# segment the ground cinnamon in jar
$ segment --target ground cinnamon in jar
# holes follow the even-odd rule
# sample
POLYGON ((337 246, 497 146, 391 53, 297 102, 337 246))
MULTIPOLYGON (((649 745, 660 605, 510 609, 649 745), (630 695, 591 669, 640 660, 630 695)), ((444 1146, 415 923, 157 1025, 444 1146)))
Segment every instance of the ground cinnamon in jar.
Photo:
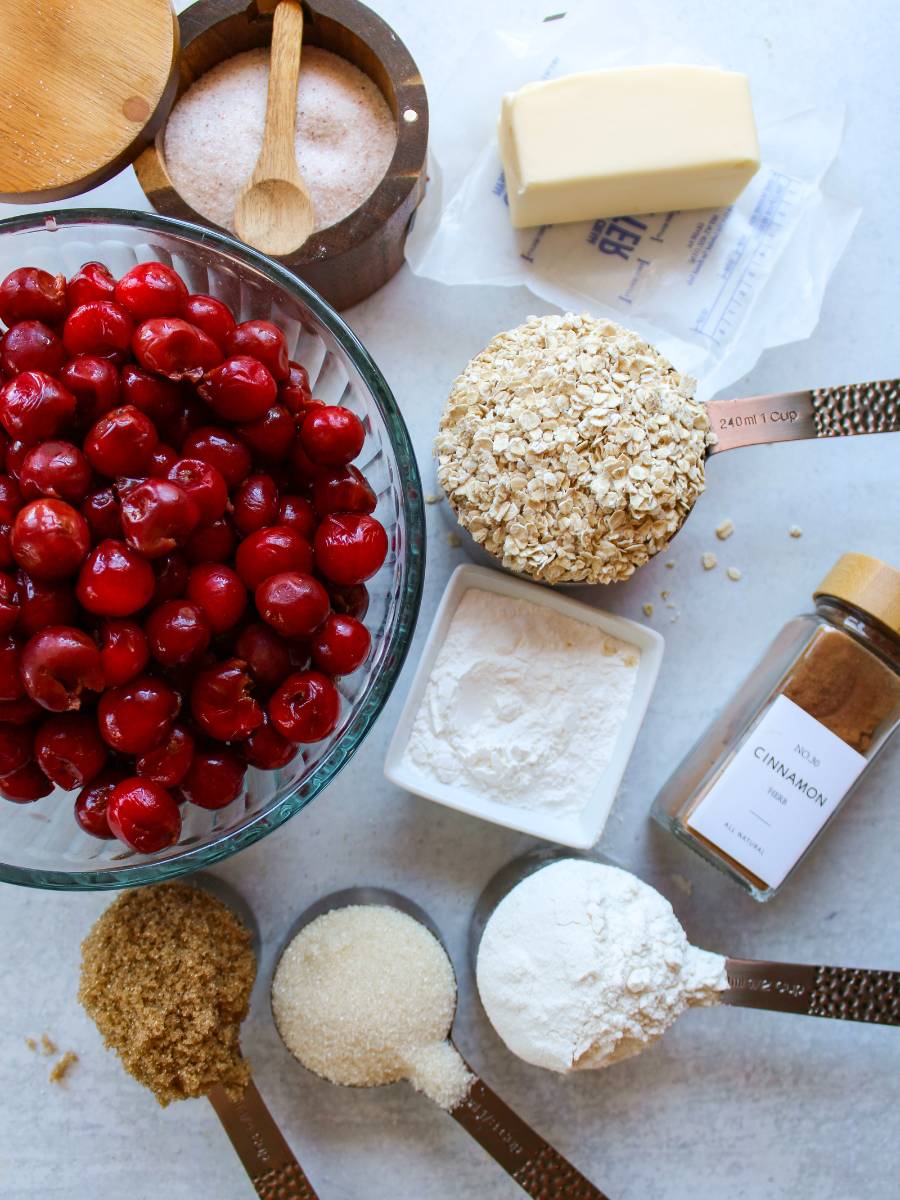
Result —
POLYGON ((788 623, 740 690, 662 788, 654 806, 654 817, 709 861, 731 875, 758 899, 770 899, 845 801, 854 785, 900 723, 900 572, 874 558, 858 554, 844 554, 814 594, 817 611, 788 623))
POLYGON ((126 1070, 153 1092, 161 1105, 205 1094, 218 1083, 234 1098, 240 1097, 249 1079, 249 1069, 240 1052, 239 1027, 247 1013, 257 967, 249 931, 227 905, 200 888, 174 883, 126 891, 102 914, 83 943, 79 999, 108 1045, 118 1053, 126 1070))

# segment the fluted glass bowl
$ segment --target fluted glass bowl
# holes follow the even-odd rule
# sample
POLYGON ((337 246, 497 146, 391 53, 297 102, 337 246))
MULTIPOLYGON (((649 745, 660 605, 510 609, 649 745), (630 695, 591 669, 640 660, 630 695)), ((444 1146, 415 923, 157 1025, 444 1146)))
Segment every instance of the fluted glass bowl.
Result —
POLYGON ((179 844, 155 855, 135 855, 116 841, 99 841, 80 831, 72 816, 74 794, 59 791, 33 804, 17 805, 0 800, 0 880, 41 888, 102 889, 157 882, 210 865, 259 840, 307 805, 334 777, 360 745, 391 692, 411 640, 421 596, 425 540, 420 481, 408 433, 389 388, 372 359, 344 322, 315 292, 279 264, 218 233, 172 219, 140 212, 84 209, 41 213, 0 221, 0 279, 17 266, 32 265, 69 275, 88 260, 103 261, 117 277, 140 261, 157 260, 173 265, 193 292, 212 294, 227 303, 240 321, 253 317, 274 320, 286 332, 292 357, 307 367, 315 397, 349 407, 363 420, 368 436, 358 463, 378 496, 376 515, 387 531, 390 549, 384 567, 367 584, 371 602, 365 620, 374 640, 370 659, 359 671, 338 681, 343 706, 339 726, 329 739, 306 748, 287 769, 275 772, 248 771, 244 794, 229 807, 213 813, 188 804, 183 807, 184 828, 179 844))

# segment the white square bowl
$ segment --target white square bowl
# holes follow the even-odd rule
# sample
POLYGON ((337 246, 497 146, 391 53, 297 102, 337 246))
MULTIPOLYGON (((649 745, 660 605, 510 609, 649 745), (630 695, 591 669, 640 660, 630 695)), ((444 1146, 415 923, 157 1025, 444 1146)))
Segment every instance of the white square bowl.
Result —
POLYGON ((601 836, 655 685, 663 654, 664 640, 658 632, 631 620, 599 610, 545 587, 479 566, 463 565, 454 570, 439 606, 387 755, 384 768, 387 779, 399 787, 457 810, 530 835, 582 850, 592 847, 601 836), (521 599, 592 626, 633 645, 641 651, 632 697, 611 760, 595 777, 583 779, 588 801, 579 813, 560 816, 493 801, 468 788, 440 784, 403 757, 436 658, 463 594, 472 588, 521 599))

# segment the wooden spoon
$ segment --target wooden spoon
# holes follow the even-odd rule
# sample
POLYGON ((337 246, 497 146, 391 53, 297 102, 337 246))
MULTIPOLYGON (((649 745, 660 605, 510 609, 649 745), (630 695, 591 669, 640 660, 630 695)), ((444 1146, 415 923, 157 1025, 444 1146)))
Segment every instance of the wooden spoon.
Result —
POLYGON ((295 150, 296 103, 303 30, 303 10, 298 0, 280 0, 275 11, 272 36, 270 72, 263 144, 251 178, 238 197, 235 210, 235 230, 241 239, 265 253, 284 256, 299 248, 313 232, 315 219, 310 193, 298 169, 295 150))

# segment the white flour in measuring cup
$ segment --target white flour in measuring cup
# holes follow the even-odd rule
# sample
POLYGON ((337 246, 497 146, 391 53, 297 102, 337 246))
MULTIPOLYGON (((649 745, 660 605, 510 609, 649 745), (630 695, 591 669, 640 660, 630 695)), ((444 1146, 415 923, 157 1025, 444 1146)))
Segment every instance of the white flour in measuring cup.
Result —
MULTIPOLYGON (((760 128, 762 166, 732 208, 631 216, 517 230, 511 228, 494 128, 502 94, 530 81, 592 68, 675 61, 701 63, 704 56, 660 43, 659 32, 630 23, 624 37, 604 25, 605 38, 598 37, 596 9, 534 26, 523 35, 500 31, 478 37, 479 73, 468 72, 462 112, 454 101, 452 126, 442 124, 438 104, 430 136, 440 164, 405 251, 414 272, 450 284, 522 285, 558 307, 612 317, 647 338, 683 373, 698 378, 697 396, 704 400, 747 372, 766 347, 807 337, 816 323, 826 283, 853 230, 860 209, 822 193, 820 180, 838 152, 844 117, 841 108, 808 109, 774 119, 751 80, 760 128)), ((585 136, 600 136, 603 131, 584 129, 585 136)))

